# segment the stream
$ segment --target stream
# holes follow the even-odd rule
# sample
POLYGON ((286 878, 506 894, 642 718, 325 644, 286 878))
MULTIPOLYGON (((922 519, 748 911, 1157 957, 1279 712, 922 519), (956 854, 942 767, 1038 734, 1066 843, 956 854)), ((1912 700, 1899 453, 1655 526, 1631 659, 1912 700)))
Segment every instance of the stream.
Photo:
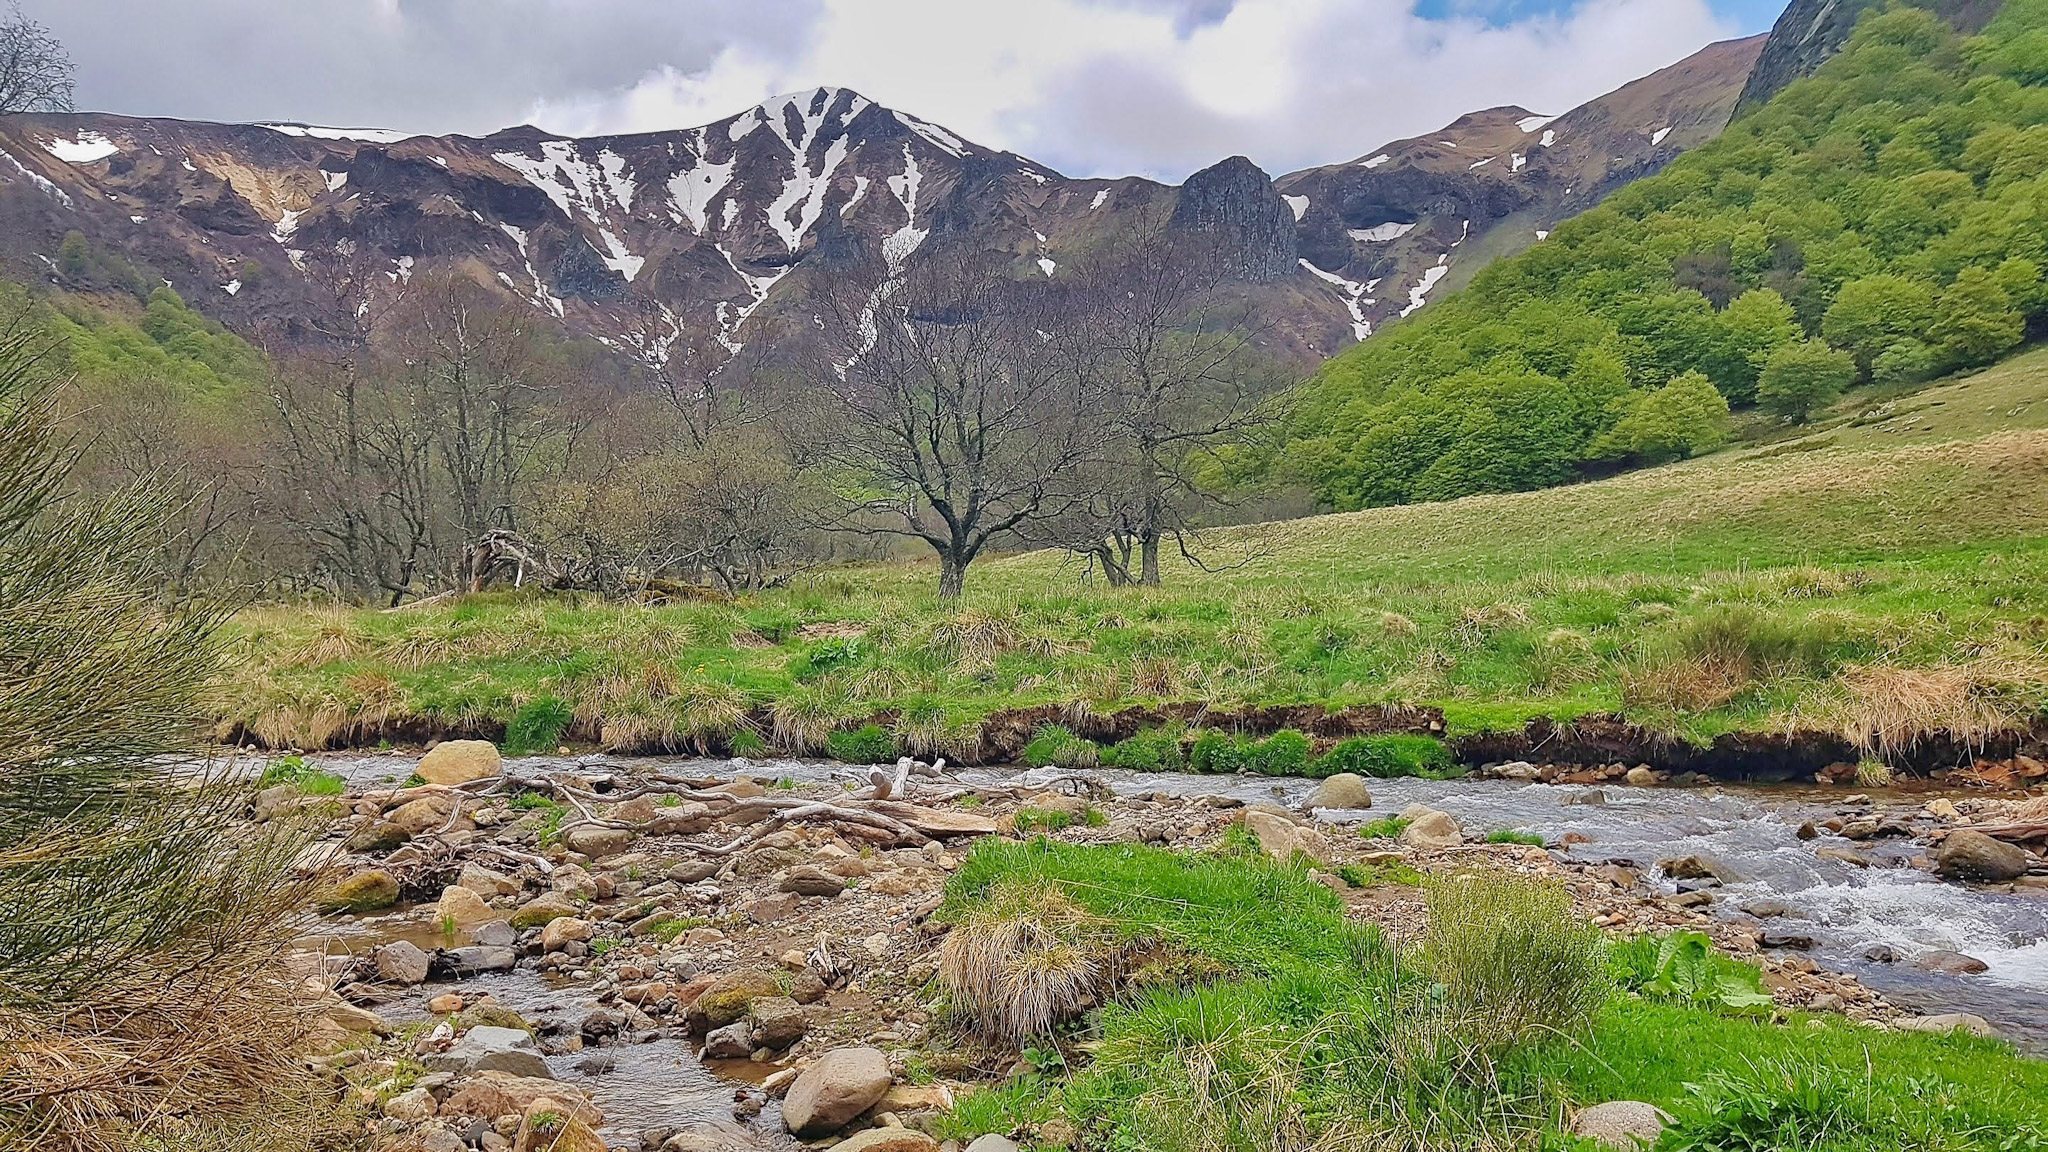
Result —
MULTIPOLYGON (((1838 814, 1845 791, 1790 786, 1626 787, 1556 786, 1505 780, 1371 780, 1372 810, 1324 811, 1321 817, 1342 827, 1390 815, 1419 800, 1453 814, 1472 835, 1513 828, 1554 842, 1570 831, 1592 839, 1552 853, 1583 863, 1624 862, 1667 891, 1676 889, 1655 870, 1656 860, 1688 854, 1710 858, 1733 876, 1714 892, 1713 914, 1746 921, 1739 906, 1765 899, 1783 902, 1790 914, 1766 922, 1814 939, 1808 956, 1825 969, 1852 974, 1895 1004, 1925 1013, 1966 1012, 1982 1016, 2024 1048, 2048 1052, 2048 890, 1979 891, 1947 883, 1910 863, 1926 847, 1912 840, 1798 839, 1800 825, 1838 814), (1980 975, 1950 975, 1916 967, 1914 958, 1933 949, 1964 953, 1990 966, 1980 975), (1874 861, 1867 869, 1815 854, 1822 847, 1855 849, 1874 861), (1888 946, 1897 961, 1883 964, 1864 957, 1876 945, 1888 946)), ((642 1128, 678 1124, 717 1129, 745 1147, 795 1147, 772 1133, 774 1105, 752 1124, 733 1119, 733 1090, 757 1065, 709 1069, 678 1039, 549 1057, 555 1074, 590 1091, 606 1115, 606 1137, 630 1145, 642 1128)), ((1150 774, 1098 769, 1088 772, 1122 795, 1216 796, 1293 806, 1305 800, 1318 783, 1307 779, 1150 774)), ((819 783, 848 777, 847 766, 813 762, 606 758, 582 760, 582 771, 653 767, 687 776, 749 776, 819 783)), ((570 981, 552 983, 522 971, 464 981, 464 993, 487 992, 522 1015, 579 1017, 593 1000, 570 981)), ((325 924, 321 933, 331 947, 362 949, 403 934, 424 946, 441 943, 422 913, 325 924)), ((320 768, 341 773, 356 790, 395 782, 412 772, 410 757, 342 754, 319 756, 320 768)), ((955 774, 967 786, 1027 784, 1060 775, 1056 770, 960 769, 955 774)), ((1908 823, 1935 793, 1870 791, 1865 794, 1908 823)), ((508 776, 579 770, 576 758, 537 757, 506 761, 508 776)), ((430 985, 386 1007, 395 1020, 424 1016, 424 997, 448 987, 430 985)))

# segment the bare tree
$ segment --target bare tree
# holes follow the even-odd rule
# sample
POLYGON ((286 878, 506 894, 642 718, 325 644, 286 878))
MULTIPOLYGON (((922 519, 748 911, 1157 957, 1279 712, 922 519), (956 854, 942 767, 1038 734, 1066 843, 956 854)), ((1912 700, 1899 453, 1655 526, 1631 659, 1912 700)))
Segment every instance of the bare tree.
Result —
POLYGON ((926 260, 905 277, 853 277, 826 301, 832 361, 814 374, 831 404, 828 457, 861 486, 847 530, 920 539, 938 555, 941 597, 959 597, 968 568, 995 539, 1066 512, 1079 497, 1075 468, 1095 449, 1098 428, 1092 380, 1071 370, 1075 359, 1061 355, 1057 319, 1043 292, 1017 283, 997 255, 926 260))
POLYGON ((11 4, 0 22, 0 114, 35 112, 68 112, 73 110, 73 66, 61 43, 42 25, 25 17, 18 4, 11 4))
POLYGON ((1265 402, 1286 382, 1256 351, 1257 318, 1239 296, 1224 294, 1228 263, 1210 240, 1162 231, 1141 221, 1119 233, 1066 284, 1066 308, 1075 317, 1062 347, 1075 361, 1074 371, 1096 378, 1104 400, 1105 448, 1089 465, 1088 498, 1062 526, 1068 545, 1098 561, 1113 584, 1159 585, 1161 544, 1171 535, 1193 560, 1186 533, 1194 513, 1211 500, 1196 482, 1195 464, 1266 420, 1265 402))

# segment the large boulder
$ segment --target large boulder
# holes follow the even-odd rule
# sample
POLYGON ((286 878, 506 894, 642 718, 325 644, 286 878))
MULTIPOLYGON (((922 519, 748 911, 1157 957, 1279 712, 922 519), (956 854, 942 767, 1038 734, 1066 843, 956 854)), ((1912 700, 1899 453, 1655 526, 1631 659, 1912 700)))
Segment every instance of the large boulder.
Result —
POLYGON ((832 1049, 800 1073, 792 1083, 784 1101, 782 1110, 785 1127, 798 1137, 810 1138, 838 1131, 878 1102, 886 1093, 892 1081, 887 1058, 881 1050, 870 1047, 832 1049))
POLYGON ((1330 846, 1321 834, 1284 817, 1263 810, 1248 810, 1243 817, 1244 826, 1258 841, 1262 849, 1275 860, 1285 862, 1300 854, 1317 863, 1327 862, 1331 856, 1330 846))
POLYGON ((1572 1122, 1572 1134, 1617 1152, 1637 1152, 1657 1142, 1672 1117, 1654 1105, 1638 1101, 1613 1101, 1588 1107, 1579 1112, 1572 1122))
POLYGON ((541 939, 543 949, 548 952, 563 951, 571 942, 583 942, 592 939, 595 933, 595 926, 589 921, 572 916, 554 918, 543 927, 541 939))
POLYGON ((1364 778, 1354 773, 1337 773, 1323 780, 1306 802, 1309 808, 1343 809, 1369 809, 1372 805, 1372 799, 1364 778))
POLYGON ((749 1007, 749 1017, 752 1041, 758 1046, 776 1050, 788 1048, 804 1037, 808 1029, 808 1015, 794 999, 784 996, 764 996, 755 999, 749 1007))
POLYGON ((455 814, 460 804, 456 798, 445 794, 438 794, 419 797, 400 805, 388 814, 387 821, 413 837, 447 828, 466 828, 472 825, 455 814))
POLYGON ((476 780, 498 777, 502 772, 502 759, 497 747, 486 740, 451 740, 441 742, 427 752, 417 767, 417 774, 429 785, 457 785, 476 780))
POLYGON ((1021 1152, 1019 1146, 1008 1138, 999 1134, 986 1134, 976 1138, 966 1146, 966 1152, 1021 1152))
POLYGON ((553 1076, 530 1033, 522 1030, 489 1026, 478 1026, 471 1029, 446 1052, 426 1054, 421 1060, 430 1070, 465 1075, 483 1072, 499 1072, 525 1078, 549 1079, 553 1076))
POLYGON ((1446 812, 1433 809, 1426 809, 1410 818, 1410 822, 1400 833, 1399 842, 1405 846, 1426 849, 1441 849, 1459 846, 1464 840, 1462 827, 1456 819, 1446 812))
POLYGON ((1973 830, 1957 830, 1946 836, 1935 857, 1935 870, 1944 877, 1968 882, 1989 883, 2004 883, 2025 875, 2033 859, 2024 849, 1973 830))

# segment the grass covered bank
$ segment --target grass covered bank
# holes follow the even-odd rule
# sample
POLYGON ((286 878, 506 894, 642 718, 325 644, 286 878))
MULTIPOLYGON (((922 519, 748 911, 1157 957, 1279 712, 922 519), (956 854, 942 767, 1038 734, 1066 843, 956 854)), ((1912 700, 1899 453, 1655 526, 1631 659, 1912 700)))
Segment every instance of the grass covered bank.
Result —
MULTIPOLYGON (((1643 978, 1598 931, 1575 924, 1562 893, 1529 879, 1488 875, 1429 879, 1430 931, 1399 949, 1345 918, 1340 900, 1299 866, 1276 865, 1240 836, 1208 852, 1176 853, 1130 845, 983 843, 950 884, 939 919, 952 925, 945 951, 950 962, 997 933, 992 920, 1030 929, 1007 938, 1012 994, 1086 974, 1103 1005, 1069 1016, 1057 1035, 1024 1041, 1038 1073, 965 1097, 941 1134, 968 1138, 991 1130, 1084 1149, 1221 1152, 1238 1149, 1579 1149, 1566 1134, 1578 1109, 1610 1100, 1642 1100, 1667 1109, 1679 1122, 1659 1148, 1751 1150, 2003 1150, 2048 1147, 2039 1100, 2048 1088, 2048 1065, 1993 1041, 1877 1031, 1836 1017, 1785 1013, 1685 994, 1643 978)), ((973 1027, 973 992, 947 977, 953 1020, 973 1027)), ((1743 966, 1721 958, 1720 971, 1739 976, 1743 966)))
POLYGON ((1683 737, 1801 728, 1854 732, 1881 754, 1937 728, 1973 733, 2033 722, 2048 703, 2048 377, 2048 352, 2037 352, 1961 381, 1908 395, 1863 394, 1796 438, 1571 488, 1380 509, 1214 533, 1211 556, 1242 561, 1224 571, 1169 570, 1165 589, 1112 590, 1089 582, 1058 554, 1029 554, 977 565, 961 605, 939 603, 930 567, 911 564, 832 570, 738 602, 638 608, 574 599, 492 595, 393 613, 339 609, 251 608, 234 622, 243 644, 225 720, 275 746, 325 747, 468 730, 538 749, 564 739, 636 749, 826 752, 830 734, 876 721, 903 751, 977 758, 989 717, 1017 708, 1115 710, 1178 703, 1223 715, 1273 705, 1413 704, 1440 708, 1452 734, 1517 728, 1528 718, 1610 713, 1683 737))

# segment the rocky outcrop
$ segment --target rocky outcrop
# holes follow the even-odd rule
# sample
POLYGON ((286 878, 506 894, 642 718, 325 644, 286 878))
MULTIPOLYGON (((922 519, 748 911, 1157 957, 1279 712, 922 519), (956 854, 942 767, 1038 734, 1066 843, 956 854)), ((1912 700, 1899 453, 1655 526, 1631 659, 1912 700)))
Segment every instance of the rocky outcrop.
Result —
MULTIPOLYGON (((1877 0, 1793 0, 1774 26, 1741 93, 1736 112, 1738 116, 1757 108, 1794 82, 1812 74, 1846 44, 1859 19, 1870 9, 1883 7, 1877 0)), ((1997 13, 2002 0, 1916 0, 1917 5, 1940 13, 1966 32, 1979 31, 1997 13)))
POLYGON ((1169 227, 1178 231, 1197 234, 1213 242, 1227 257, 1227 263, 1234 277, 1253 283, 1271 282, 1296 274, 1296 232, 1290 209, 1281 199, 1268 175, 1246 157, 1234 156, 1192 175, 1182 187, 1169 227))

